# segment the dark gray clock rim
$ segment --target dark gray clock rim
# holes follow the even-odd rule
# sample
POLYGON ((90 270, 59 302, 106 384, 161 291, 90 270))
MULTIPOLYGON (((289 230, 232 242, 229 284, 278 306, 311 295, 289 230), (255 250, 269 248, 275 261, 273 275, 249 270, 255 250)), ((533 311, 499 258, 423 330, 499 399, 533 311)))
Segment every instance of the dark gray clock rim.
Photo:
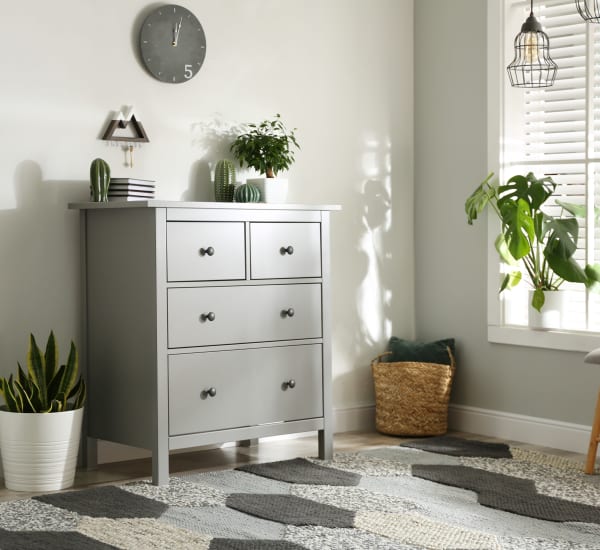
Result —
POLYGON ((139 53, 142 63, 148 74, 160 81, 169 84, 181 84, 193 79, 200 71, 206 56, 206 36, 202 25, 194 13, 184 6, 176 4, 165 4, 151 10, 144 18, 139 31, 139 53), (200 30, 195 46, 200 49, 201 53, 194 60, 197 68, 188 79, 184 77, 176 80, 173 78, 173 70, 168 71, 163 75, 148 62, 146 50, 148 46, 144 43, 145 37, 144 33, 147 26, 148 22, 164 11, 168 11, 171 7, 183 14, 187 14, 187 18, 192 18, 193 25, 200 30))

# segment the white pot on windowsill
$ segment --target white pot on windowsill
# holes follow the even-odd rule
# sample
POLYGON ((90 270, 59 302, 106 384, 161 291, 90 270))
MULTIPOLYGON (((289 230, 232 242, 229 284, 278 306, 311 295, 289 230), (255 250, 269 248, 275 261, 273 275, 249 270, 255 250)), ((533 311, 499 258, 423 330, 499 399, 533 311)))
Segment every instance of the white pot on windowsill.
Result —
POLYGON ((538 330, 557 330, 563 328, 564 319, 569 297, 569 290, 544 291, 545 301, 541 311, 537 311, 531 304, 534 290, 529 290, 529 296, 528 323, 530 328, 538 330))
POLYGON ((286 202, 288 190, 288 180, 279 178, 252 178, 247 180, 247 182, 257 186, 261 194, 261 202, 279 204, 286 202))

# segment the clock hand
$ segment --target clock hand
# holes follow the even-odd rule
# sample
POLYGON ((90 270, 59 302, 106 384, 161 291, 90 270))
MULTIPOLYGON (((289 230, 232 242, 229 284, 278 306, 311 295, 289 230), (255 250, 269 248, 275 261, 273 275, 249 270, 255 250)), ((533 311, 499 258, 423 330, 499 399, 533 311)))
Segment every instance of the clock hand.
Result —
POLYGON ((181 29, 182 23, 182 18, 181 16, 180 22, 176 23, 173 32, 174 37, 172 43, 173 47, 178 45, 179 34, 181 29))

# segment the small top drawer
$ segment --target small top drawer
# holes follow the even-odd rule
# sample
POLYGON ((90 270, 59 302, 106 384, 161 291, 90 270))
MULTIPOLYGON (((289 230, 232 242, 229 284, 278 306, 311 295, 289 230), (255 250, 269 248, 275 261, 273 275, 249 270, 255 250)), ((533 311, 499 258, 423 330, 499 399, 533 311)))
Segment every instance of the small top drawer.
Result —
POLYGON ((251 279, 311 277, 321 277, 321 246, 320 223, 285 222, 281 223, 269 223, 258 222, 250 224, 251 272, 251 279))
POLYGON ((169 282, 182 281, 235 280, 245 279, 245 231, 243 222, 167 222, 167 278, 169 282))

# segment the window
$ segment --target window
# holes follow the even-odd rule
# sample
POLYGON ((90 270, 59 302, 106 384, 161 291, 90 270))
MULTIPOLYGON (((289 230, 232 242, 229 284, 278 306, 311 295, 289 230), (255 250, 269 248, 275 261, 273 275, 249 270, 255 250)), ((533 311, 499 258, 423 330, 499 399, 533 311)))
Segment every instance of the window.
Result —
MULTIPOLYGON (((494 57, 494 48, 490 47, 490 72, 489 85, 494 86, 493 69, 501 62, 496 82, 503 92, 495 95, 500 106, 499 121, 490 131, 498 130, 501 139, 490 138, 490 158, 496 166, 500 158, 500 180, 531 171, 537 176, 550 175, 557 184, 556 198, 587 206, 588 220, 579 220, 580 228, 576 257, 582 264, 600 262, 600 230, 594 221, 594 204, 600 205, 600 26, 587 24, 579 15, 572 0, 542 0, 534 3, 534 12, 550 39, 550 54, 559 67, 554 86, 535 90, 511 88, 504 68, 513 57, 513 40, 529 13, 529 1, 503 0, 503 13, 495 12, 495 26, 500 19, 505 24, 495 37, 502 45, 494 57)), ((568 331, 600 332, 600 295, 587 292, 583 285, 562 285, 574 292, 565 325, 568 331)), ((523 284, 505 295, 490 317, 490 325, 513 326, 527 325, 528 287, 523 284)), ((489 1, 490 10, 488 26, 490 30, 494 24, 494 3, 489 1)), ((496 258, 496 275, 489 278, 489 287, 498 277, 498 263, 496 258)), ((494 108, 491 104, 490 117, 494 116, 494 108)), ((490 102, 494 101, 494 94, 490 94, 490 102)))

